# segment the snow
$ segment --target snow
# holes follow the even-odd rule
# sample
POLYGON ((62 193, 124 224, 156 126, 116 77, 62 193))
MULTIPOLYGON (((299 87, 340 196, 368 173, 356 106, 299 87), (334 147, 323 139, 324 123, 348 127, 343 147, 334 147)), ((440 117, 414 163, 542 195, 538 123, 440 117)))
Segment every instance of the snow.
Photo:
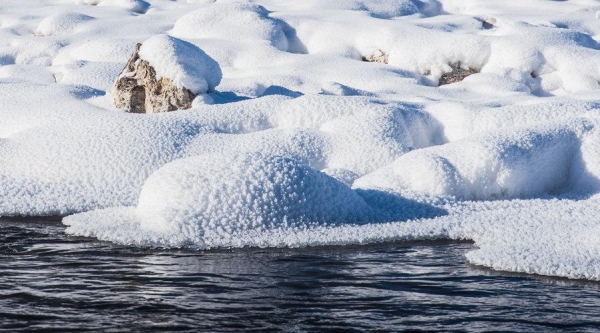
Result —
POLYGON ((470 263, 508 271, 600 280, 600 222, 597 210, 600 198, 600 43, 600 21, 595 17, 600 6, 593 0, 492 2, 480 0, 399 1, 163 0, 4 0, 0 16, 0 215, 65 215, 66 232, 130 245, 205 248, 259 246, 306 246, 361 244, 384 241, 449 238, 474 240, 474 249, 465 255, 470 263), (158 74, 199 94, 191 110, 152 115, 126 114, 112 106, 111 88, 135 48, 141 42, 140 56, 154 67, 158 74), (456 65, 476 71, 462 81, 438 87, 440 77, 456 65), (386 54, 387 64, 362 59, 386 54))
POLYGON ((555 124, 549 123, 542 127, 536 127, 506 131, 490 132, 481 136, 474 136, 444 145, 415 150, 400 157, 393 163, 355 181, 354 185, 360 188, 388 188, 393 191, 412 190, 430 195, 453 196, 465 200, 487 200, 538 196, 547 193, 555 193, 569 184, 571 176, 570 171, 574 166, 582 134, 593 127, 585 121, 575 121, 571 124, 555 124))
POLYGON ((226 3, 224 4, 217 3, 191 12, 183 16, 176 21, 173 28, 170 33, 175 36, 186 38, 220 39, 235 42, 263 41, 276 47, 281 50, 286 51, 288 47, 288 42, 279 22, 269 17, 269 12, 262 6, 254 4, 234 3, 226 3))
POLYGON ((47 17, 40 22, 36 30, 36 34, 40 36, 60 35, 61 34, 76 32, 78 27, 87 21, 95 19, 90 16, 78 13, 63 12, 65 13, 58 13, 47 17))
POLYGON ((130 11, 138 13, 145 13, 151 5, 147 2, 142 0, 75 0, 75 3, 81 5, 104 6, 110 6, 124 9, 130 11))
MULTIPOLYGON (((283 226, 291 228, 315 225, 365 221, 373 218, 372 208, 357 194, 344 184, 320 172, 289 158, 274 156, 264 156, 258 152, 232 155, 210 154, 180 159, 168 164, 151 175, 144 184, 137 207, 124 213, 133 216, 142 232, 171 234, 167 238, 172 245, 176 239, 181 244, 204 244, 208 238, 218 238, 248 230, 267 230, 283 226)), ((75 219, 98 218, 98 212, 90 212, 75 219)), ((117 231, 112 237, 132 237, 128 235, 119 236, 117 231)), ((108 209, 106 214, 114 214, 114 210, 108 209)))
POLYGON ((157 80, 164 77, 171 79, 176 86, 187 88, 195 94, 205 93, 209 91, 214 91, 216 86, 220 83, 222 76, 221 69, 218 63, 196 46, 177 38, 162 34, 154 36, 143 42, 140 48, 139 53, 140 58, 147 61, 156 71, 157 80))
POLYGON ((280 225, 292 226, 296 223, 333 223, 354 222, 362 216, 367 216, 370 208, 353 190, 336 180, 293 159, 276 156, 264 156, 260 153, 229 155, 203 155, 178 160, 168 164, 151 175, 143 186, 136 212, 141 216, 142 228, 155 229, 164 229, 176 226, 181 229, 184 224, 196 224, 208 229, 244 229, 269 228, 280 225))

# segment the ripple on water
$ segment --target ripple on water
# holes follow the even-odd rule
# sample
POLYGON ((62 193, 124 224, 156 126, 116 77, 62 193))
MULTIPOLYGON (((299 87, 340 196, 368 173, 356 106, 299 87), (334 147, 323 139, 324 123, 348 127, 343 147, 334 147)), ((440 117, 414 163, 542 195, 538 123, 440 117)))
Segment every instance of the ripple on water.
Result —
POLYGON ((248 330, 265 331, 395 331, 408 329, 431 330, 492 330, 583 331, 600 327, 600 283, 502 273, 468 265, 463 255, 473 244, 462 242, 422 242, 296 249, 247 249, 203 251, 144 249, 115 245, 86 238, 66 236, 60 220, 22 219, 0 219, 0 331, 81 331, 85 330, 128 331, 171 330, 195 332, 201 330, 216 332, 248 330))

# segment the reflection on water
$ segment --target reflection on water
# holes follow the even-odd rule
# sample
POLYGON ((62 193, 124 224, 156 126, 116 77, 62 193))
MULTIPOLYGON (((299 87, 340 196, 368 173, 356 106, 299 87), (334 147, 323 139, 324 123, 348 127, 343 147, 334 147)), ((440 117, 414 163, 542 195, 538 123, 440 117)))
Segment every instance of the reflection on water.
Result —
POLYGON ((425 242, 300 249, 247 249, 207 251, 136 249, 83 238, 65 236, 59 221, 19 220, 0 220, 0 331, 81 331, 85 330, 128 331, 174 330, 194 332, 201 331, 362 331, 437 330, 582 331, 600 327, 600 283, 502 273, 468 265, 464 260, 464 254, 472 245, 468 243, 444 242, 425 242))

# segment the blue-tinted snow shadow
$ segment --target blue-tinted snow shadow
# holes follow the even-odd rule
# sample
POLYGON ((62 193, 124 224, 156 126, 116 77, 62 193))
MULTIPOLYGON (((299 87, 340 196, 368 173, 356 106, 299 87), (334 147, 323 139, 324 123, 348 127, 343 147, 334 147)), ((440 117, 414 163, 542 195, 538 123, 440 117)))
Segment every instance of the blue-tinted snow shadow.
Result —
POLYGON ((438 217, 448 215, 448 211, 444 209, 403 197, 399 195, 383 191, 375 190, 371 190, 355 189, 356 193, 360 196, 372 207, 377 211, 378 218, 376 222, 384 223, 382 222, 403 221, 417 219, 438 217))
POLYGON ((216 92, 212 93, 209 93, 209 95, 213 100, 213 104, 222 104, 233 103, 251 99, 250 97, 237 95, 236 93, 232 92, 216 92))
POLYGON ((136 3, 135 7, 130 10, 134 13, 141 14, 146 14, 149 9, 150 9, 151 5, 151 4, 146 1, 142 0, 137 0, 136 3))
MULTIPOLYGON (((370 12, 369 15, 375 18, 384 19, 392 19, 405 16, 415 15, 419 15, 423 17, 431 17, 441 15, 445 13, 442 5, 439 1, 435 0, 421 1, 423 0, 412 0, 402 3, 398 3, 397 11, 393 13, 379 12, 381 13, 370 12)), ((361 8, 364 10, 368 10, 368 8, 361 8)))
POLYGON ((15 57, 8 55, 3 55, 1 56, 0 57, 0 66, 12 65, 15 64, 15 57))
POLYGON ((296 91, 291 90, 287 88, 280 86, 274 85, 266 88, 260 96, 256 97, 242 96, 237 94, 233 92, 217 92, 209 93, 209 95, 213 100, 213 104, 222 104, 233 103, 251 99, 254 98, 258 98, 266 96, 277 95, 288 96, 286 97, 296 98, 304 95, 303 93, 296 91))
POLYGON ((274 85, 267 87, 262 94, 261 97, 265 96, 276 95, 280 95, 295 98, 299 97, 304 95, 304 94, 298 91, 294 91, 289 89, 282 86, 274 85))
POLYGON ((331 89, 322 88, 321 94, 326 95, 349 96, 366 96, 368 97, 375 96, 375 94, 367 91, 355 88, 342 84, 336 82, 334 87, 335 91, 331 89))
POLYGON ((78 85, 70 87, 72 88, 70 92, 71 95, 77 98, 82 100, 106 95, 106 92, 98 89, 83 85, 78 85))
POLYGON ((298 54, 308 54, 308 50, 303 41, 298 37, 295 29, 284 21, 279 19, 275 19, 280 25, 288 41, 288 52, 298 54))

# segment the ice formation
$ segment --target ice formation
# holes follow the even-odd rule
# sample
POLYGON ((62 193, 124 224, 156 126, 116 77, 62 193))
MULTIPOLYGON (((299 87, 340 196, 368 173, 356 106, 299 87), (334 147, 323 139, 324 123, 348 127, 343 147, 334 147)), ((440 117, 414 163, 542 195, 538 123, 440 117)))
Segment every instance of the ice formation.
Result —
POLYGON ((502 270, 600 280, 600 215, 596 214, 600 192, 600 51, 597 1, 506 1, 460 0, 414 1, 310 0, 306 1, 152 0, 3 0, 0 19, 0 215, 66 215, 67 233, 140 246, 188 246, 198 248, 258 246, 309 246, 443 238, 475 240, 475 249, 467 254, 469 262, 502 270), (111 106, 110 88, 137 43, 145 42, 140 54, 163 75, 201 93, 190 110, 154 115, 122 114, 111 106), (437 87, 441 77, 458 65, 473 70, 462 81, 437 87))

